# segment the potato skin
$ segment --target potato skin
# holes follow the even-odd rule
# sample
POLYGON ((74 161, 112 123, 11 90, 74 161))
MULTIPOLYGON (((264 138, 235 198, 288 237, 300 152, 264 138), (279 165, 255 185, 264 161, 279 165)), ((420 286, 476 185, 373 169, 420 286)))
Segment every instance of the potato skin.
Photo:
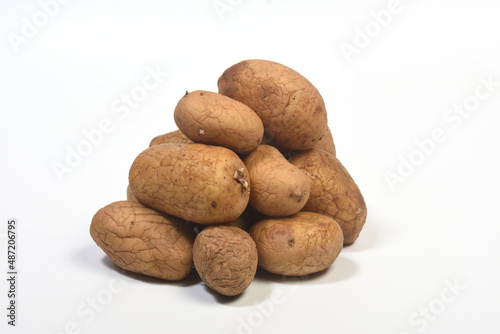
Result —
POLYGON ((316 213, 308 212, 299 212, 298 214, 288 217, 270 218, 259 221, 251 228, 250 233, 256 244, 259 256, 259 266, 272 273, 290 276, 300 276, 310 274, 324 270, 334 262, 343 247, 343 236, 341 228, 333 218, 316 213))
POLYGON ((260 145, 257 149, 244 157, 243 162, 248 168, 252 189, 250 195, 250 204, 258 211, 267 216, 273 217, 288 216, 298 213, 305 206, 310 194, 310 180, 301 170, 289 163, 277 149, 268 145, 260 145))
POLYGON ((295 71, 281 64, 270 61, 253 59, 240 62, 227 69, 218 80, 219 93, 244 103, 257 113, 262 120, 268 134, 272 136, 274 141, 278 146, 295 150, 304 150, 313 148, 324 133, 327 126, 327 115, 323 99, 319 92, 307 79, 295 71))
POLYGON ((154 137, 151 141, 149 147, 156 145, 167 143, 194 143, 192 140, 187 137, 179 130, 176 130, 165 134, 154 137))
POLYGON ((258 259, 257 249, 255 243, 248 233, 237 227, 226 225, 212 225, 204 228, 197 236, 193 246, 193 255, 194 265, 198 273, 202 279, 208 286, 222 295, 233 296, 241 294, 251 283, 255 275, 257 267, 258 259))
POLYGON ((238 153, 242 153, 250 151, 254 149, 261 143, 264 131, 263 123, 257 114, 247 106, 242 103, 220 94, 206 91, 194 91, 181 98, 176 107, 174 113, 174 118, 177 125, 182 132, 189 138, 195 142, 203 143, 213 145, 220 145, 230 149, 238 153))
POLYGON ((355 241, 359 234, 366 220, 367 214, 367 208, 363 197, 358 187, 350 175, 341 163, 333 154, 317 149, 306 151, 298 152, 291 158, 290 162, 308 175, 311 181, 311 194, 308 201, 302 210, 321 213, 332 217, 338 222, 342 229, 344 236, 344 243, 349 244, 355 241))
POLYGON ((131 166, 129 173, 129 182, 131 190, 137 199, 145 205, 171 215, 200 224, 211 224, 228 222, 239 217, 248 204, 250 187, 248 179, 248 171, 239 157, 232 151, 222 147, 199 144, 160 144, 148 148, 139 154, 131 166))
POLYGON ((319 149, 325 151, 334 155, 336 155, 336 150, 332 134, 329 127, 328 126, 324 134, 319 140, 315 146, 314 148, 319 149))
POLYGON ((167 280, 181 280, 189 274, 193 266, 192 257, 192 247, 196 234, 182 221, 176 218, 165 215, 146 207, 138 202, 119 201, 110 204, 97 211, 92 220, 90 228, 90 233, 94 241, 119 267, 134 272, 167 280))

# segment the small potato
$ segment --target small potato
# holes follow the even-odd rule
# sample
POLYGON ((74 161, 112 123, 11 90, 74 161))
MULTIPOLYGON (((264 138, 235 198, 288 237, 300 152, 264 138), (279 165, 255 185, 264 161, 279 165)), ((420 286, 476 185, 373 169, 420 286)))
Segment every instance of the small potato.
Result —
POLYGON ((349 244, 355 241, 359 234, 366 220, 367 214, 367 209, 362 195, 358 187, 350 175, 341 163, 333 154, 317 149, 307 151, 298 152, 291 158, 290 162, 304 172, 311 179, 311 193, 308 201, 302 211, 309 211, 324 214, 332 217, 338 222, 342 229, 344 236, 344 243, 349 244))
POLYGON ((319 140, 315 146, 314 148, 319 149, 325 151, 334 155, 336 155, 336 150, 332 134, 328 126, 327 129, 324 134, 319 140))
POLYGON ((239 157, 232 151, 222 147, 199 144, 160 144, 148 148, 138 155, 131 167, 129 173, 129 182, 132 192, 139 201, 147 206, 177 217, 200 224, 212 224, 229 222, 239 217, 248 204, 250 187, 247 169, 239 157))
POLYGON ((192 248, 196 234, 182 221, 176 218, 165 215, 148 208, 137 202, 119 201, 110 204, 99 210, 93 217, 90 228, 90 234, 99 247, 110 257, 115 264, 124 269, 134 272, 167 280, 181 280, 189 274, 193 266, 192 257, 192 248))
POLYGON ((222 295, 233 296, 241 294, 251 283, 256 273, 258 258, 257 249, 255 243, 248 233, 237 227, 225 225, 206 226, 197 236, 193 248, 193 255, 194 265, 201 278, 208 286, 222 295))
POLYGON ((330 217, 310 212, 300 212, 294 216, 277 218, 270 218, 259 221, 251 228, 250 233, 256 244, 259 256, 259 266, 272 273, 290 276, 300 276, 310 274, 324 270, 334 262, 343 247, 343 235, 340 227, 335 220, 330 217))
POLYGON ((289 163, 277 149, 268 145, 260 145, 258 148, 246 156, 243 160, 248 169, 252 188, 250 195, 250 204, 258 211, 267 216, 273 217, 278 216, 289 216, 297 213, 305 206, 310 194, 310 180, 301 170, 289 163))
POLYGON ((242 103, 220 94, 206 91, 194 91, 185 95, 178 103, 174 112, 174 118, 177 125, 182 132, 189 138, 195 142, 203 143, 213 145, 220 145, 230 149, 238 153, 242 153, 250 151, 256 148, 262 141, 264 130, 262 121, 256 113, 247 106, 242 103))
POLYGON ((266 135, 272 137, 277 146, 297 150, 304 150, 313 148, 325 132, 327 125, 327 115, 323 99, 317 89, 304 77, 295 71, 281 64, 264 60, 247 60, 236 64, 227 69, 218 80, 219 93, 241 102, 250 107, 261 118, 266 130, 266 135))
POLYGON ((165 134, 154 137, 151 141, 149 146, 151 147, 152 146, 167 143, 193 143, 193 141, 185 136, 180 130, 176 130, 165 134))

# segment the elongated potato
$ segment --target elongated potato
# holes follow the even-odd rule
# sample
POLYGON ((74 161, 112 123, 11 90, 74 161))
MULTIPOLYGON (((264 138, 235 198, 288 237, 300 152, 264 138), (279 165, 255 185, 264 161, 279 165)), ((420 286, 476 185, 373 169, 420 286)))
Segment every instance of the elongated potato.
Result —
POLYGON ((138 155, 131 167, 129 173, 129 182, 131 190, 137 199, 145 205, 174 216, 200 224, 209 224, 229 222, 239 217, 248 204, 250 188, 247 170, 240 158, 232 151, 222 147, 199 144, 160 144, 148 148, 138 155))
POLYGON ((192 255, 192 248, 196 234, 180 219, 165 215, 146 207, 138 202, 120 201, 110 204, 99 210, 93 217, 90 228, 90 234, 99 247, 120 267, 127 270, 167 280, 181 280, 189 274, 193 266, 192 255))
POLYGON ((149 146, 151 147, 152 146, 167 143, 193 143, 193 141, 187 137, 179 130, 176 130, 165 134, 154 137, 151 141, 149 146))
POLYGON ((270 272, 288 276, 300 276, 310 274, 324 270, 334 262, 343 247, 343 236, 341 228, 333 218, 316 213, 308 212, 299 212, 298 214, 288 217, 270 218, 259 221, 251 228, 250 233, 256 244, 259 256, 259 266, 270 272))
POLYGON ((247 106, 242 103, 220 94, 206 91, 194 91, 181 98, 176 107, 174 113, 174 118, 176 123, 179 128, 187 137, 196 142, 214 145, 220 145, 231 149, 237 153, 242 153, 253 150, 261 143, 264 130, 262 121, 256 113, 247 106))
POLYGON ((310 180, 301 170, 289 163, 277 149, 268 145, 261 145, 255 150, 243 158, 243 160, 248 169, 252 188, 250 195, 250 204, 258 211, 267 216, 289 216, 297 213, 305 206, 310 194, 310 180))
POLYGON ((281 64, 264 60, 247 60, 236 64, 227 69, 218 80, 219 93, 244 103, 257 113, 262 120, 268 136, 272 136, 277 146, 297 150, 304 150, 313 148, 325 132, 327 125, 327 115, 323 99, 317 89, 304 77, 295 71, 281 64))
POLYGON ((255 243, 248 233, 237 227, 225 225, 215 225, 204 228, 197 236, 193 247, 193 255, 194 265, 198 273, 202 279, 209 287, 223 295, 230 296, 240 295, 251 283, 256 273, 258 258, 257 249, 255 243))
POLYGON ((308 201, 302 210, 307 211, 316 212, 333 217, 339 224, 343 230, 345 244, 349 244, 355 241, 364 225, 367 215, 367 209, 362 195, 358 187, 350 175, 341 163, 333 154, 317 149, 307 151, 298 152, 291 158, 290 162, 304 172, 311 179, 311 193, 308 201))

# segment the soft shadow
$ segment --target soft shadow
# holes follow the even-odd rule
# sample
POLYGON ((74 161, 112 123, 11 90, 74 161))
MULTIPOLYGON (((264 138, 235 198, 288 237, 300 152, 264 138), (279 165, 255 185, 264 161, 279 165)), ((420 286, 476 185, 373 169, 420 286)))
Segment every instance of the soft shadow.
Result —
POLYGON ((355 275, 358 270, 357 266, 355 262, 346 258, 340 255, 331 266, 320 272, 303 276, 288 276, 271 273, 259 267, 256 276, 256 280, 267 282, 281 283, 287 285, 305 284, 309 285, 328 284, 345 280, 355 275))
POLYGON ((376 228, 376 223, 370 221, 366 223, 361 232, 358 238, 351 244, 344 246, 342 252, 352 252, 363 251, 373 249, 379 240, 380 229, 376 228))

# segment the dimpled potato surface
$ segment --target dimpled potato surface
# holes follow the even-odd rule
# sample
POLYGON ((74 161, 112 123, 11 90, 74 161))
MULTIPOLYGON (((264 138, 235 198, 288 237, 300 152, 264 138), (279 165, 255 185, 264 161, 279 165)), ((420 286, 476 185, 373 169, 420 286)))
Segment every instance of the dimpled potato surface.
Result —
POLYGON ((268 136, 272 137, 277 146, 297 150, 303 150, 313 148, 325 132, 327 125, 327 115, 323 99, 317 89, 304 77, 295 71, 285 66, 275 62, 263 60, 247 60, 236 64, 227 69, 218 80, 219 93, 239 101, 253 109, 262 120, 268 136))
POLYGON ((303 171, 311 179, 311 194, 308 201, 302 210, 320 213, 333 217, 339 224, 343 230, 345 244, 349 244, 355 241, 364 225, 367 215, 367 208, 363 197, 358 187, 348 172, 336 157, 332 154, 321 150, 314 149, 309 151, 297 152, 289 161, 303 171))
POLYGON ((232 151, 222 147, 199 144, 161 144, 150 147, 139 154, 131 166, 129 173, 129 182, 132 192, 139 201, 147 206, 177 217, 200 224, 209 224, 229 222, 239 217, 248 204, 250 187, 247 170, 240 158, 232 151))
POLYGON ((324 270, 334 262, 343 247, 343 235, 340 226, 330 217, 310 212, 299 212, 298 214, 288 217, 270 218, 259 221, 251 228, 250 233, 257 246, 259 257, 259 266, 272 273, 290 276, 300 276, 310 274, 324 270))
POLYGON ((187 276, 192 268, 192 250, 195 234, 182 220, 162 214, 137 202, 119 201, 110 204, 99 210, 93 217, 90 228, 90 234, 99 247, 109 256, 116 265, 127 270, 167 280, 180 280, 187 276))

